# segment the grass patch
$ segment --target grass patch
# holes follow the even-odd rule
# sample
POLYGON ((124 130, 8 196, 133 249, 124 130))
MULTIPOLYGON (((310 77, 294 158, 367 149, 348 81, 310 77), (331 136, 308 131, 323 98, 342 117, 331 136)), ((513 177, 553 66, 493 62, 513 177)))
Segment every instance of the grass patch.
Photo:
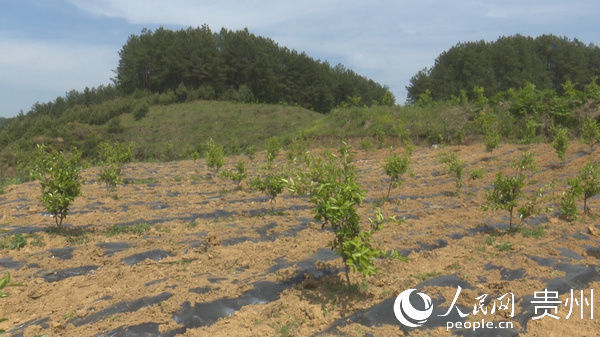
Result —
POLYGON ((540 238, 544 236, 545 236, 546 232, 545 233, 545 228, 539 226, 533 229, 529 229, 525 227, 521 227, 519 230, 523 237, 528 238, 540 238))
POLYGON ((501 251, 509 251, 513 250, 513 244, 510 242, 505 242, 495 245, 495 248, 501 251))
POLYGON ((443 274, 440 272, 432 271, 434 272, 429 272, 421 274, 416 274, 412 275, 412 277, 417 279, 423 281, 436 277, 440 276, 443 274))
POLYGON ((401 261, 406 262, 408 261, 408 257, 405 256, 400 253, 399 251, 395 250, 391 250, 388 256, 392 259, 401 261))
POLYGON ((138 223, 132 226, 122 226, 115 224, 110 227, 106 233, 106 235, 110 237, 123 234, 127 234, 142 235, 149 231, 151 226, 146 223, 138 223))
POLYGON ((27 239, 24 235, 19 233, 20 234, 14 234, 14 235, 3 238, 0 241, 0 249, 2 249, 19 250, 27 245, 27 239))
POLYGON ((135 178, 131 179, 124 179, 124 183, 127 184, 135 185, 144 184, 158 183, 159 181, 158 179, 154 178, 135 178))

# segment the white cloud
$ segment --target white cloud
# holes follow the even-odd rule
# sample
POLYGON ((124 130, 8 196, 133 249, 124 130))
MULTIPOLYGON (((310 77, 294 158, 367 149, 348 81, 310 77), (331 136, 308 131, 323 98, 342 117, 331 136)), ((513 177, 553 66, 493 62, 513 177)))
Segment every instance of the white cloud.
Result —
POLYGON ((214 29, 225 27, 231 29, 238 29, 246 27, 254 28, 277 24, 281 24, 297 18, 315 15, 325 12, 330 14, 333 9, 348 5, 341 1, 333 1, 325 2, 313 0, 300 2, 276 1, 235 1, 231 0, 217 1, 202 1, 180 0, 167 1, 153 0, 131 0, 127 1, 111 0, 69 0, 75 6, 92 14, 114 18, 122 18, 133 24, 146 24, 150 23, 167 25, 198 26, 206 23, 214 29))
POLYGON ((113 74, 112 69, 116 68, 118 61, 118 48, 110 46, 38 41, 32 40, 16 40, 0 36, 0 87, 4 88, 3 97, 12 97, 14 101, 3 109, 8 109, 12 111, 1 111, 0 114, 7 115, 15 114, 20 109, 27 110, 33 102, 50 100, 70 90, 110 83, 110 79, 113 74))

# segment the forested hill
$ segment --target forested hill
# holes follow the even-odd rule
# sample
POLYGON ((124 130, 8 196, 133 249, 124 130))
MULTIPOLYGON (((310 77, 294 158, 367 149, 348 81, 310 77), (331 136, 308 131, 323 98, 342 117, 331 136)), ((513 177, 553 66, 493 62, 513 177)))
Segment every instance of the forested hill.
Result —
POLYGON ((315 60, 305 54, 279 46, 273 40, 251 34, 247 29, 236 31, 224 29, 214 34, 206 25, 200 28, 175 31, 160 28, 154 31, 144 29, 140 35, 132 35, 120 51, 120 61, 117 69, 116 84, 127 94, 139 89, 159 93, 175 90, 182 85, 189 89, 199 89, 205 99, 220 98, 226 100, 230 98, 249 102, 280 103, 296 104, 318 112, 329 112, 332 108, 350 100, 359 105, 393 104, 393 97, 387 88, 340 65, 333 67, 326 62, 315 60))
POLYGON ((475 42, 459 43, 438 56, 433 67, 422 70, 412 77, 408 87, 408 102, 416 102, 420 95, 429 90, 433 100, 446 100, 454 96, 459 97, 462 90, 470 95, 476 85, 483 88, 489 97, 512 88, 522 88, 528 83, 534 84, 537 89, 550 89, 561 93, 563 83, 570 81, 580 90, 587 84, 600 75, 600 47, 593 45, 587 45, 576 39, 572 40, 551 35, 543 35, 535 38, 516 35, 508 37, 502 37, 493 42, 479 41, 475 42))

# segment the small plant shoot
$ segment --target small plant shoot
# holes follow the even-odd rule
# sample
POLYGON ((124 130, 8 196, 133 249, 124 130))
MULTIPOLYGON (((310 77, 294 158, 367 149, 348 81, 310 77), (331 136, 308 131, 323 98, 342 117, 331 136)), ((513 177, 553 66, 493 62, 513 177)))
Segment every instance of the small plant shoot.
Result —
POLYGON ((211 137, 206 144, 206 154, 205 152, 207 166, 216 174, 219 170, 224 164, 224 150, 222 145, 215 143, 211 137))
POLYGON ((465 170, 465 162, 459 159, 457 154, 454 152, 445 152, 440 155, 439 163, 447 165, 445 166, 447 173, 451 175, 455 179, 456 192, 457 196, 459 194, 463 185, 464 174, 465 170))
POLYGON ((277 196, 282 193, 285 186, 286 182, 281 175, 274 173, 270 172, 260 176, 255 177, 251 182, 251 187, 256 190, 261 191, 267 194, 270 199, 271 208, 273 211, 273 205, 277 196))
POLYGON ((269 164, 273 162, 275 160, 281 149, 281 145, 279 139, 276 137, 272 137, 267 140, 266 145, 266 157, 267 161, 269 164))
POLYGON ((243 160, 239 160, 236 164, 233 170, 226 170, 221 172, 221 177, 224 178, 228 179, 236 183, 238 190, 239 188, 240 190, 242 181, 247 177, 247 170, 243 160))
POLYGON ((402 184, 403 180, 403 175, 408 171, 410 159, 410 155, 406 154, 401 157, 395 154, 385 160, 386 162, 383 168, 385 172, 390 178, 390 185, 389 183, 386 199, 389 199, 390 192, 392 187, 398 187, 402 184))
POLYGON ((118 184, 122 183, 122 165, 132 160, 132 145, 130 144, 104 142, 99 145, 99 157, 103 166, 100 171, 98 180, 105 183, 107 188, 115 189, 118 184))
POLYGON ((581 133, 583 141, 590 147, 590 155, 593 151, 595 146, 600 140, 600 126, 596 120, 592 118, 588 118, 584 120, 584 121, 581 127, 581 133))
POLYGON ((557 156, 560 161, 564 163, 566 159, 566 152, 569 146, 569 138, 568 129, 561 127, 555 127, 554 130, 554 137, 552 145, 556 152, 557 156))
POLYGON ((535 195, 525 198, 525 194, 522 189, 525 185, 525 181, 527 177, 526 171, 533 171, 537 168, 534 154, 530 152, 525 152, 520 158, 511 164, 515 171, 512 175, 505 175, 501 172, 497 172, 496 179, 493 184, 493 189, 489 191, 486 197, 486 202, 483 206, 484 210, 494 210, 501 209, 509 212, 509 228, 512 228, 514 211, 517 210, 522 223, 528 217, 537 213, 538 203, 541 202, 546 190, 542 189, 538 190, 535 195))

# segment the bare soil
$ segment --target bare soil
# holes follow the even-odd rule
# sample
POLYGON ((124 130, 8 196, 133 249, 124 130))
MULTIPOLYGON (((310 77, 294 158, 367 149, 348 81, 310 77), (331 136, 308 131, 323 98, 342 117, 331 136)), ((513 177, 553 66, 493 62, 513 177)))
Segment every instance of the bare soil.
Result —
MULTIPOLYGON (((379 249, 400 251, 408 261, 390 258, 377 259, 378 275, 363 280, 359 274, 350 274, 354 286, 346 286, 342 260, 327 248, 334 234, 315 220, 309 199, 283 193, 272 206, 266 196, 212 176, 202 160, 161 163, 139 163, 126 165, 123 175, 133 183, 119 186, 115 194, 96 182, 98 168, 89 168, 84 173, 83 195, 75 200, 63 231, 48 230, 54 222, 38 202, 39 186, 34 182, 9 187, 0 198, 0 236, 24 233, 29 243, 20 250, 0 250, 0 272, 9 271, 16 286, 6 287, 8 297, 0 299, 0 327, 10 336, 287 336, 336 335, 359 336, 441 336, 455 334, 469 336, 595 336, 600 332, 600 317, 589 318, 590 307, 573 305, 573 316, 566 320, 569 307, 564 304, 572 288, 577 299, 582 289, 588 299, 591 288, 597 291, 591 305, 600 313, 600 229, 596 216, 588 216, 571 223, 558 218, 557 206, 522 225, 528 230, 543 229, 542 237, 531 237, 519 232, 508 232, 508 212, 482 210, 482 204, 497 172, 510 172, 509 162, 519 157, 525 145, 503 145, 489 154, 482 145, 448 147, 467 163, 467 171, 480 166, 487 171, 482 179, 467 180, 461 194, 455 195, 454 182, 437 160, 441 149, 418 147, 411 158, 412 173, 401 187, 392 189, 390 202, 381 202, 389 181, 381 168, 389 149, 356 153, 360 184, 367 192, 367 200, 359 209, 366 229, 375 206, 386 216, 407 217, 404 223, 387 222, 373 237, 379 249), (433 298, 433 317, 421 328, 406 328, 395 318, 392 306, 397 295, 413 287, 433 298), (458 321, 513 322, 513 329, 447 330, 443 315, 451 304, 459 285, 463 288, 457 301, 460 310, 471 315, 458 321), (559 292, 558 319, 546 317, 534 321, 533 295, 545 289, 559 292), (515 294, 514 318, 506 311, 490 312, 494 299, 506 293, 515 294), (488 315, 472 314, 477 297, 488 293, 488 315), (149 230, 110 235, 109 230, 114 225, 142 228, 149 224, 149 230)), ((586 145, 572 144, 567 163, 561 166, 549 144, 532 145, 540 170, 529 178, 528 192, 554 180, 560 180, 555 196, 560 198, 566 178, 573 177, 591 156, 598 161, 598 153, 588 154, 586 145)), ((600 199, 588 201, 593 213, 600 212, 600 199)), ((228 158, 231 167, 239 158, 228 158)), ((284 166, 284 155, 280 155, 279 164, 284 166)))

